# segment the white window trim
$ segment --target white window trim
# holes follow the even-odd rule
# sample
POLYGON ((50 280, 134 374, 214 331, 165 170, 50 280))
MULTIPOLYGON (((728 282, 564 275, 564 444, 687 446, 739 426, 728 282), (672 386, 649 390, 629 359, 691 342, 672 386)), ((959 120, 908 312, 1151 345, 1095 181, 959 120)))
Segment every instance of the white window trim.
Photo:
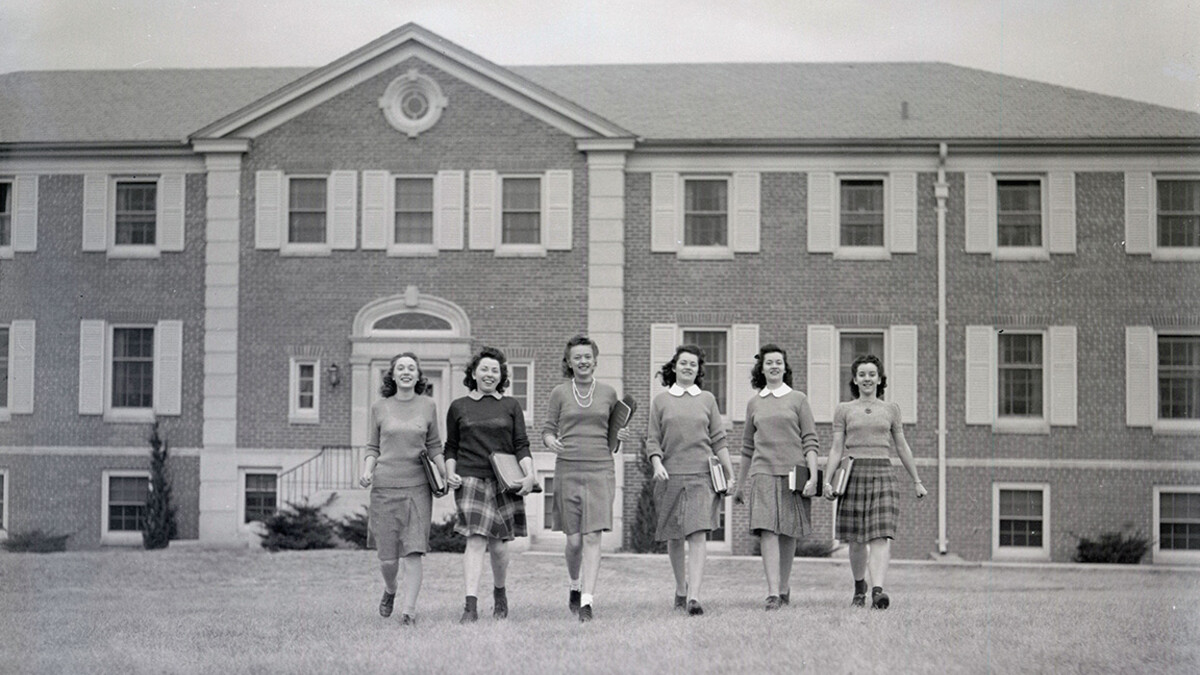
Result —
POLYGON ((1153 374, 1152 384, 1154 401, 1152 431, 1153 435, 1193 435, 1200 434, 1200 420, 1176 420, 1159 418, 1159 412, 1161 408, 1158 357, 1158 340, 1163 335, 1200 336, 1200 329, 1190 328, 1184 329, 1154 328, 1151 344, 1150 364, 1153 374))
POLYGON ((891 185, 887 174, 849 174, 835 174, 835 202, 837 206, 833 211, 833 226, 835 242, 833 253, 833 259, 873 261, 890 260, 892 256, 889 246, 891 238, 890 206, 891 202, 891 185), (842 183, 847 180, 882 180, 883 188, 883 246, 854 246, 841 244, 841 203, 842 183))
POLYGON ((243 466, 238 468, 238 507, 237 520, 239 532, 250 532, 259 526, 258 521, 245 523, 247 490, 246 483, 248 474, 272 474, 276 476, 276 495, 277 507, 281 505, 279 499, 280 488, 279 479, 282 470, 281 466, 243 466))
POLYGON ((331 228, 332 210, 329 195, 332 178, 331 174, 310 173, 290 174, 284 173, 280 207, 281 214, 279 255, 287 257, 324 257, 332 255, 331 228), (325 241, 321 243, 289 243, 290 227, 290 197, 291 183, 292 179, 324 179, 326 188, 325 225, 325 241))
POLYGON ((548 235, 548 220, 544 204, 546 197, 545 175, 540 173, 514 173, 510 174, 498 174, 496 182, 496 220, 494 257, 547 257, 546 243, 548 235), (503 190, 506 179, 537 179, 539 186, 539 244, 503 244, 504 213, 503 190))
POLYGON ((1000 261, 1050 261, 1049 236, 1049 224, 1050 220, 1048 176, 1044 174, 1033 173, 993 174, 991 176, 991 198, 993 205, 991 227, 993 231, 993 259, 1000 261), (1041 221, 1041 245, 1017 247, 999 245, 999 213, 998 182, 1010 180, 1038 180, 1040 187, 1041 221))
POLYGON ((1021 560, 1028 561, 1051 560, 1051 496, 1050 485, 1046 483, 996 482, 992 484, 992 560, 1021 560), (1043 501, 1042 524, 1042 545, 1038 547, 1027 547, 1001 546, 999 542, 1000 536, 1000 493, 1003 490, 1041 491, 1043 501))
MULTIPOLYGON (((143 329, 148 328, 155 331, 157 337, 158 326, 154 324, 130 323, 105 323, 105 360, 104 393, 104 406, 103 421, 113 423, 151 423, 155 421, 155 410, 153 406, 153 395, 151 406, 144 408, 134 408, 114 407, 112 401, 114 331, 118 329, 133 328, 143 329)), ((156 352, 152 358, 154 369, 158 368, 158 355, 156 352)))
POLYGON ((0 423, 11 422, 11 409, 14 393, 13 389, 14 385, 14 379, 12 375, 14 346, 14 340, 11 323, 2 323, 0 327, 8 329, 8 337, 7 342, 4 346, 7 350, 7 364, 8 372, 5 405, 0 406, 0 423))
POLYGON ((8 479, 9 475, 9 470, 4 468, 0 468, 0 487, 3 493, 0 502, 0 507, 3 511, 0 515, 0 541, 7 539, 9 534, 10 510, 10 498, 11 486, 8 479))
POLYGON ((435 174, 389 174, 389 185, 390 193, 389 197, 387 246, 386 255, 390 257, 435 257, 439 254, 438 241, 438 200, 439 182, 435 174), (431 181, 433 189, 433 201, 431 207, 431 218, 433 242, 427 244, 395 243, 395 190, 398 179, 427 179, 431 181))
POLYGON ((1181 180, 1193 180, 1200 181, 1200 174, 1151 174, 1151 211, 1150 254, 1152 260, 1161 261, 1200 261, 1200 247, 1158 247, 1158 180, 1176 181, 1181 180))
MULTIPOLYGON (((721 414, 723 426, 727 431, 732 429, 733 385, 733 331, 731 326, 709 326, 679 325, 676 331, 676 345, 684 344, 684 334, 689 331, 696 332, 724 333, 726 338, 726 368, 725 397, 727 409, 721 414)), ((674 353, 674 346, 671 352, 674 353)))
POLYGON ((506 388, 505 396, 512 396, 511 377, 512 365, 527 367, 528 371, 528 390, 527 401, 528 405, 523 409, 523 415, 528 431, 529 426, 533 424, 535 405, 535 367, 533 359, 525 360, 510 360, 508 364, 510 372, 510 386, 506 388))
POLYGON ((109 505, 110 479, 114 477, 144 477, 149 481, 151 477, 148 470, 102 470, 101 532, 101 543, 105 545, 140 545, 142 541, 142 532, 109 531, 109 505))
POLYGON ((1164 550, 1160 548, 1161 515, 1160 510, 1161 506, 1160 502, 1162 493, 1200 493, 1200 486, 1156 485, 1152 489, 1152 524, 1153 530, 1151 535, 1152 543, 1152 562, 1156 564, 1193 564, 1200 563, 1200 551, 1186 551, 1164 550))
MULTIPOLYGON (((727 494, 721 498, 724 508, 725 518, 724 539, 720 540, 706 540, 706 549, 711 552, 728 553, 732 551, 732 535, 733 529, 732 525, 733 503, 733 499, 731 494, 727 494)), ((736 465, 735 468, 735 477, 737 470, 736 465)))
POLYGON ((322 367, 321 360, 316 358, 309 358, 291 357, 289 364, 289 415, 288 420, 290 424, 320 424, 320 397, 322 381, 322 367), (313 365, 313 407, 309 409, 304 409, 299 406, 299 370, 301 365, 313 365))
POLYGON ((844 334, 877 334, 882 337, 883 347, 883 354, 876 355, 881 359, 884 365, 885 373, 890 372, 890 356, 889 329, 878 327, 835 327, 836 337, 836 349, 833 355, 834 371, 837 375, 836 382, 834 408, 841 399, 841 388, 845 383, 844 378, 850 377, 849 369, 850 363, 841 363, 841 341, 844 334))
POLYGON ((161 175, 149 175, 132 174, 128 175, 110 175, 108 183, 106 224, 106 258, 133 258, 152 259, 161 257, 162 224, 161 219, 162 179, 161 175), (155 245, 129 245, 116 243, 116 197, 118 184, 128 182, 155 182, 155 245))
POLYGON ((8 185, 9 203, 9 242, 5 245, 0 245, 0 260, 14 258, 14 249, 12 244, 13 240, 15 223, 16 219, 15 214, 17 205, 15 192, 16 188, 16 181, 8 177, 0 178, 0 184, 8 185))
POLYGON ((1000 365, 999 361, 1001 334, 997 334, 994 341, 993 367, 994 371, 995 400, 993 412, 993 432, 1000 433, 1041 435, 1050 433, 1051 427, 1048 411, 1050 400, 1050 377, 1052 365, 1050 361, 1049 331, 1040 329, 1004 329, 1004 335, 1040 335, 1042 339, 1042 407, 1041 416, 1037 418, 1031 417, 1005 416, 1000 415, 1001 396, 999 391, 1000 381, 1000 365))
POLYGON ((677 256, 683 260, 735 260, 732 239, 733 239, 734 189, 732 176, 727 174, 681 174, 678 185, 678 233, 677 238, 679 245, 677 256), (724 181, 726 185, 727 200, 726 221, 726 244, 722 246, 701 246, 685 244, 686 238, 686 185, 688 181, 700 181, 724 181))

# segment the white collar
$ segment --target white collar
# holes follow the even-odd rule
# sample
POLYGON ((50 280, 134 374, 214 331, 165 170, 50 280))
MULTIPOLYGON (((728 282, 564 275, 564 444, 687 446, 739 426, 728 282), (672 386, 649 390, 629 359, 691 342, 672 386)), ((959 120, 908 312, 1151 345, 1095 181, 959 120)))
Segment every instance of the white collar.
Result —
POLYGON ((764 386, 759 393, 759 397, 765 397, 769 395, 772 395, 779 399, 792 391, 792 387, 785 383, 782 383, 781 386, 772 391, 764 386))
MULTIPOLYGON (((486 395, 478 390, 469 390, 468 395, 472 400, 479 401, 486 395)), ((490 395, 498 400, 503 400, 503 395, 496 391, 492 391, 490 395)))
POLYGON ((668 391, 673 396, 680 397, 685 393, 689 394, 693 396, 698 396, 702 390, 694 383, 685 389, 677 384, 672 384, 668 391))

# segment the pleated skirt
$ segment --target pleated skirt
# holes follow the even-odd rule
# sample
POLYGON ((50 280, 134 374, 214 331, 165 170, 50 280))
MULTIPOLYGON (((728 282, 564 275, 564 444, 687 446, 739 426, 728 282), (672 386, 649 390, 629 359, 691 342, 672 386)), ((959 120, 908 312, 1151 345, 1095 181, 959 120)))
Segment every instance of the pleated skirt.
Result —
POLYGON ((899 510, 899 490, 893 467, 888 459, 856 459, 845 492, 839 499, 836 527, 836 537, 843 542, 866 543, 875 539, 895 537, 899 510))
POLYGON ((428 552, 432 509, 432 495, 427 484, 413 487, 383 488, 375 487, 370 491, 369 512, 369 524, 377 546, 379 559, 387 561, 394 560, 416 553, 422 554, 428 552))
POLYGON ((571 534, 611 531, 613 524, 612 509, 615 496, 615 470, 612 462, 583 462, 557 461, 555 469, 553 503, 554 517, 553 530, 571 534))
POLYGON ((788 488, 788 477, 760 474, 751 476, 749 494, 750 528, 752 534, 758 535, 765 531, 788 537, 798 538, 808 535, 811 531, 811 498, 803 498, 799 493, 793 492, 788 488))
POLYGON ((719 505, 717 493, 713 490, 710 476, 706 474, 672 474, 668 480, 657 482, 654 489, 654 498, 657 517, 655 538, 659 541, 685 538, 693 533, 713 531, 718 526, 719 505))

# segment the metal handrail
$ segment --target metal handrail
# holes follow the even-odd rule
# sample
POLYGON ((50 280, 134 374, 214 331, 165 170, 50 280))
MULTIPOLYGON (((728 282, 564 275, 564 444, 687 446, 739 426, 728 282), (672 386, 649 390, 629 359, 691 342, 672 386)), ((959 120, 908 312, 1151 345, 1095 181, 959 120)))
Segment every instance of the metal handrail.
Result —
POLYGON ((279 505, 305 501, 314 494, 324 490, 346 490, 358 488, 357 480, 365 450, 364 446, 327 445, 322 447, 316 455, 279 475, 279 505))

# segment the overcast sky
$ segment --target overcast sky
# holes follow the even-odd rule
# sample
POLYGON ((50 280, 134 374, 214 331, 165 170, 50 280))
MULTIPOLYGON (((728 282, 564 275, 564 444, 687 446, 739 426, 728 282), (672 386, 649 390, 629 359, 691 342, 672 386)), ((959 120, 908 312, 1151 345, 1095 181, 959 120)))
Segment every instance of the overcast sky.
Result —
POLYGON ((776 61, 940 61, 1200 112, 1200 0, 963 0, 871 1, 753 0, 718 2, 711 0, 335 0, 0 0, 0 72, 46 69, 321 66, 407 22, 415 22, 500 65, 661 62, 776 61))

